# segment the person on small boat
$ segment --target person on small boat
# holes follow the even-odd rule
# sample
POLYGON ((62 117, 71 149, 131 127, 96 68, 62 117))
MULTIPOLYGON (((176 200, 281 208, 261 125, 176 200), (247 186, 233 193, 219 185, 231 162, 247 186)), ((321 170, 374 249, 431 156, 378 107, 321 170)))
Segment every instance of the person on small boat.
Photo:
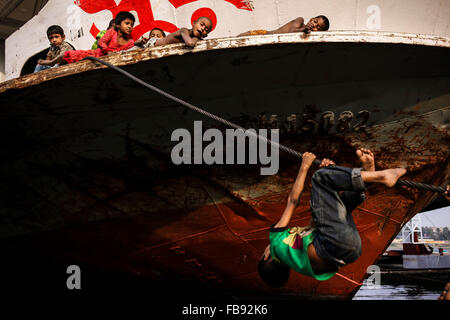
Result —
MULTIPOLYGON (((131 36, 131 34, 135 21, 135 17, 129 12, 123 11, 118 13, 115 19, 116 27, 109 30, 106 33, 98 42, 98 48, 94 50, 79 50, 67 51, 64 55, 63 59, 68 63, 78 62, 88 56, 100 57, 111 53, 131 49, 135 44, 131 36)), ((146 39, 144 38, 135 43, 145 43, 146 39)))
POLYGON ((406 169, 398 168, 376 171, 373 153, 369 149, 359 148, 356 153, 362 164, 362 168, 350 168, 335 166, 333 161, 325 159, 321 162, 320 169, 313 174, 310 205, 312 213, 312 219, 308 227, 299 227, 287 228, 293 214, 300 201, 308 171, 316 156, 309 152, 304 153, 301 165, 296 179, 288 199, 286 207, 278 223, 271 226, 269 235, 270 243, 266 248, 262 257, 258 264, 258 269, 261 279, 270 286, 277 287, 282 286, 287 282, 291 268, 300 273, 321 280, 326 280, 334 276, 339 268, 357 260, 361 254, 361 240, 352 216, 352 211, 365 200, 365 186, 370 183, 381 183, 388 187, 394 186, 399 178, 406 173, 406 169))
POLYGON ((47 30, 47 36, 50 42, 51 46, 47 54, 46 59, 39 59, 36 66, 34 72, 38 72, 47 69, 58 66, 65 52, 74 49, 69 43, 65 41, 65 36, 64 31, 61 27, 57 25, 52 25, 47 30))
POLYGON ((166 37, 158 39, 154 44, 154 46, 160 46, 164 45, 180 43, 184 43, 190 47, 194 47, 198 41, 206 37, 212 31, 213 27, 213 23, 208 17, 202 16, 192 23, 192 29, 182 28, 170 34, 166 37))
POLYGON ((303 17, 299 17, 291 21, 277 29, 272 31, 264 30, 253 30, 237 35, 240 36, 258 35, 288 33, 301 32, 308 33, 312 31, 325 31, 329 29, 329 21, 327 17, 323 15, 318 16, 310 19, 308 23, 305 26, 303 17))
POLYGON ((113 29, 116 27, 115 23, 115 19, 112 19, 109 24, 107 29, 99 32, 96 37, 96 40, 92 46, 91 49, 94 50, 98 48, 98 40, 99 40, 105 35, 108 30, 113 29))

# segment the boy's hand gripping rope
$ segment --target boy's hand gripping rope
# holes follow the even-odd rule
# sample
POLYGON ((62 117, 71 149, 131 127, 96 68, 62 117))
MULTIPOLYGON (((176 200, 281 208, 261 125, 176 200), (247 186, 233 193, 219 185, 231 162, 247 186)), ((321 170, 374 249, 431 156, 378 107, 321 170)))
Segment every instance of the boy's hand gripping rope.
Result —
MULTIPOLYGON (((154 86, 149 84, 120 68, 95 57, 88 56, 82 60, 89 60, 98 62, 124 75, 145 87, 154 91, 180 104, 205 116, 224 124, 229 127, 246 131, 246 129, 204 110, 174 96, 154 86)), ((413 188, 440 193, 444 193, 446 190, 442 187, 426 184, 405 180, 398 180, 397 184, 413 188)), ((246 133, 253 135, 262 140, 270 144, 278 146, 278 148, 292 155, 301 159, 302 157, 301 153, 290 148, 272 141, 264 137, 250 131, 246 133)), ((314 164, 321 165, 321 160, 315 159, 314 164)))

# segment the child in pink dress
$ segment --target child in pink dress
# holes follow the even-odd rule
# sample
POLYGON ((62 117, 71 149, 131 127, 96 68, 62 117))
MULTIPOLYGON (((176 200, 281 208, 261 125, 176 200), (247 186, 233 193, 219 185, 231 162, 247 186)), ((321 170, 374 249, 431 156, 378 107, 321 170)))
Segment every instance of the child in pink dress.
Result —
MULTIPOLYGON (((94 50, 74 50, 65 52, 63 59, 68 63, 78 62, 88 56, 99 57, 109 54, 111 52, 116 52, 131 49, 135 44, 134 40, 131 38, 131 34, 135 21, 135 17, 129 12, 122 11, 115 17, 116 24, 116 28, 109 29, 106 33, 98 42, 98 48, 94 50)), ((141 42, 146 42, 144 38, 138 41, 141 42)))

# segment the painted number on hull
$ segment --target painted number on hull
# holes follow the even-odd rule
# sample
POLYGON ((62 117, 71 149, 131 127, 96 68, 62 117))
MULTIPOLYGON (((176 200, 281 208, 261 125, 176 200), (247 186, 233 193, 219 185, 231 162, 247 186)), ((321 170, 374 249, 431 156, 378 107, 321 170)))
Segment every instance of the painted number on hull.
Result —
POLYGON ((356 117, 352 111, 344 111, 337 115, 331 111, 326 111, 321 114, 318 120, 316 114, 308 113, 304 113, 299 126, 297 123, 298 117, 297 113, 287 116, 284 126, 280 124, 278 115, 271 115, 268 121, 265 114, 260 115, 259 120, 259 128, 276 128, 291 133, 328 133, 333 130, 338 133, 353 132, 363 131, 365 129, 370 117, 370 112, 366 110, 361 110, 356 115, 356 117))

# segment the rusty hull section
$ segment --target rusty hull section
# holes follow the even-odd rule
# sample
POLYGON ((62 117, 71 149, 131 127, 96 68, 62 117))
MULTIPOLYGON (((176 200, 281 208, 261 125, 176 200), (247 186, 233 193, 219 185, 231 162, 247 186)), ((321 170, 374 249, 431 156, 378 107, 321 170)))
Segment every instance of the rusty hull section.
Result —
MULTIPOLYGON (((276 222, 284 208, 294 177, 299 166, 297 161, 283 156, 284 168, 277 176, 258 181, 258 169, 232 168, 233 174, 225 169, 208 167, 185 171, 157 157, 153 152, 133 143, 130 147, 135 158, 124 167, 92 163, 86 159, 77 159, 77 166, 36 167, 33 163, 23 171, 26 175, 40 172, 28 179, 9 183, 10 191, 4 194, 18 198, 6 200, 14 201, 17 211, 8 211, 10 222, 27 234, 8 238, 2 240, 3 252, 24 257, 39 255, 40 259, 62 261, 68 265, 75 264, 112 273, 126 272, 145 280, 148 289, 165 280, 177 281, 177 288, 188 286, 201 286, 206 291, 227 293, 235 297, 304 299, 349 298, 357 291, 365 276, 365 270, 378 259, 404 224, 432 198, 433 194, 401 187, 389 189, 374 185, 368 188, 366 202, 354 211, 354 219, 362 239, 363 255, 354 263, 341 269, 338 275, 327 281, 322 282, 292 272, 288 284, 281 289, 271 289, 262 283, 256 271, 256 265, 268 241, 268 226, 276 222), (235 183, 242 187, 237 191, 228 188, 235 183)), ((448 162, 438 159, 437 163, 409 172, 406 178, 440 185, 443 180, 442 172, 448 171, 448 162)), ((301 203, 290 225, 306 225, 310 220, 309 183, 301 203)), ((329 146, 340 151, 333 155, 344 165, 357 166, 349 145, 333 141, 329 146)), ((397 160, 391 155, 385 155, 377 163, 397 160)), ((89 285, 95 286, 97 279, 91 279, 89 285)), ((311 144, 304 149, 316 151, 311 144)))
MULTIPOLYGON (((0 163, 1 213, 1 246, 9 271, 14 270, 19 261, 44 265, 59 261, 96 268, 104 273, 117 272, 137 276, 148 288, 173 280, 178 287, 202 287, 205 295, 214 292, 235 297, 330 298, 351 298, 363 281, 367 267, 375 263, 404 224, 434 198, 434 194, 402 187, 388 189, 376 185, 368 186, 368 200, 354 211, 354 219, 362 238, 363 256, 354 263, 341 269, 338 275, 327 281, 320 282, 293 272, 287 285, 279 290, 264 286, 257 273, 256 265, 268 240, 268 227, 279 219, 299 167, 299 160, 280 152, 280 170, 275 176, 261 176, 258 165, 173 165, 170 156, 172 131, 177 128, 192 130, 193 120, 202 120, 205 128, 220 126, 142 88, 120 75, 87 61, 12 80, 0 85, 1 125, 5 154, 0 163)), ((400 166, 409 168, 405 179, 439 185, 449 180, 450 135, 449 82, 448 39, 422 36, 393 35, 376 33, 354 34, 336 32, 323 35, 313 33, 308 40, 297 34, 211 40, 200 43, 192 52, 179 46, 124 53, 106 58, 145 80, 194 104, 247 128, 280 128, 280 143, 302 152, 311 151, 345 166, 358 166, 354 148, 364 146, 375 151, 377 169, 400 166)), ((309 183, 291 225, 306 225, 310 220, 309 183)), ((96 277, 89 280, 95 287, 96 277)))

